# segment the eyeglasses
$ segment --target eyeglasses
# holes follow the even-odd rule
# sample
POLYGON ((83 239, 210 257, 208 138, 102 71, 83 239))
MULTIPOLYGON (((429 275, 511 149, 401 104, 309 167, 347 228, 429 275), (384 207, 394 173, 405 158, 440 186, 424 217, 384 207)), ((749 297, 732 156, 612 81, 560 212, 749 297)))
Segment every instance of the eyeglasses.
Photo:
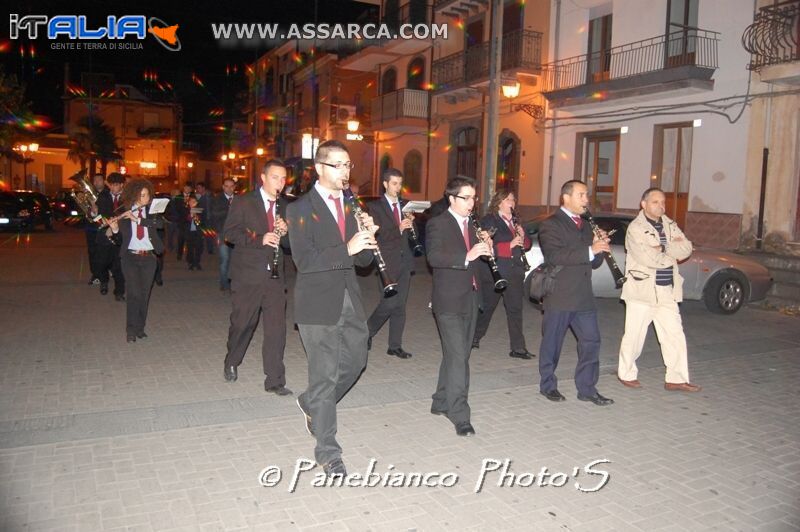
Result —
POLYGON ((473 196, 466 196, 454 195, 454 197, 459 198, 465 201, 474 200, 477 202, 478 201, 478 197, 477 195, 473 196))
POLYGON ((354 163, 347 161, 349 162, 331 164, 333 163, 321 162, 320 164, 334 168, 338 170, 345 168, 349 170, 351 170, 355 167, 354 163))

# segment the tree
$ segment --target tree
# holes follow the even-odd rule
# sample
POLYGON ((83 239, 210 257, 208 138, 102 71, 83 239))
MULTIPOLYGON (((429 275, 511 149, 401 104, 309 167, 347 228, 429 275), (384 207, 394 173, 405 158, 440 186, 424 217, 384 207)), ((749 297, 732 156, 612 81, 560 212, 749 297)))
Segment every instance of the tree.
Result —
POLYGON ((116 143, 113 127, 105 123, 103 119, 93 114, 89 114, 78 120, 77 127, 70 134, 69 140, 70 144, 68 155, 69 159, 80 164, 82 171, 88 169, 89 178, 96 173, 98 160, 101 167, 101 174, 105 176, 108 163, 120 159, 119 148, 116 143))
POLYGON ((21 124, 30 121, 32 117, 29 104, 25 99, 25 87, 18 82, 16 76, 6 74, 4 68, 0 64, 0 156, 20 161, 20 155, 13 151, 14 143, 21 132, 21 124))

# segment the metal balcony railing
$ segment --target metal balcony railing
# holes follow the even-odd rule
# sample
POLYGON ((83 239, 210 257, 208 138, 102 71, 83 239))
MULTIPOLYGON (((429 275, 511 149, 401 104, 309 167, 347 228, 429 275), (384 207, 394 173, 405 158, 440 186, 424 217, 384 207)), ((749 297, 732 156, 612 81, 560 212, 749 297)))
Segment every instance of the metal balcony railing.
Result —
MULTIPOLYGON (((434 62, 432 68, 432 80, 437 90, 450 87, 466 84, 488 78, 489 74, 489 62, 490 42, 486 42, 470 47, 464 51, 449 55, 434 62)), ((542 33, 530 30, 517 30, 503 35, 501 71, 516 69, 537 70, 541 69, 541 51, 542 33)))
POLYGON ((406 89, 401 89, 377 97, 372 100, 372 121, 377 127, 383 122, 393 120, 407 118, 417 118, 426 119, 428 115, 428 92, 424 90, 406 89))
POLYGON ((716 69, 718 65, 718 53, 719 33, 695 28, 686 28, 684 30, 611 48, 606 50, 560 60, 543 66, 544 74, 543 92, 549 92, 611 80, 629 78, 670 68, 688 66, 710 69, 716 69))
POLYGON ((785 63, 800 60, 800 0, 789 0, 761 8, 755 16, 753 24, 747 27, 742 36, 742 44, 745 49, 752 54, 748 69, 757 71, 766 66, 785 63))

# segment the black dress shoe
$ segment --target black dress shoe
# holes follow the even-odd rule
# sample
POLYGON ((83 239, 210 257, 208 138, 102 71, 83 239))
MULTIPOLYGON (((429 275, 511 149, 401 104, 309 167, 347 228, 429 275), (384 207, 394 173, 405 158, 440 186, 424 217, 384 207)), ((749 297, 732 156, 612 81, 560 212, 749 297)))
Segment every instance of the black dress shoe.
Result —
POLYGON ((583 401, 591 402, 598 406, 606 406, 614 404, 614 402, 612 399, 604 397, 598 393, 595 396, 591 397, 578 394, 578 400, 583 401))
POLYGON ((136 336, 134 335, 127 335, 127 341, 128 343, 132 343, 136 341, 136 336))
POLYGON ((122 294, 118 294, 120 295, 115 295, 115 300, 119 302, 125 301, 125 296, 122 294))
POLYGON ((547 392, 541 391, 540 393, 545 396, 548 400, 556 402, 564 401, 567 399, 556 389, 547 392))
POLYGON ((456 425, 456 434, 459 436, 468 436, 475 435, 475 431, 470 422, 463 422, 456 425))
POLYGON ((532 354, 526 350, 522 351, 511 351, 509 354, 510 357, 522 359, 529 360, 535 357, 536 356, 532 354))
POLYGON ((371 350, 372 344, 372 338, 373 337, 369 336, 367 341, 367 345, 368 351, 371 350))
POLYGON ((148 335, 143 331, 141 332, 136 334, 137 338, 138 338, 142 339, 147 337, 148 335))
POLYGON ((388 349, 387 352, 388 355, 395 356, 402 359, 407 359, 412 357, 412 354, 403 350, 402 348, 398 348, 396 349, 388 349))
POLYGON ((238 378, 238 374, 237 367, 232 365, 224 367, 224 377, 227 382, 235 382, 238 378))
POLYGON ((108 292, 108 287, 107 283, 101 283, 100 293, 105 296, 108 292))
POLYGON ((314 436, 312 423, 312 419, 306 408, 301 403, 301 399, 299 396, 296 401, 296 404, 303 414, 305 423, 305 427, 309 435, 314 436))
POLYGON ((323 465, 323 471, 327 477, 332 477, 337 476, 346 477, 347 475, 346 469, 341 458, 336 458, 323 465))
POLYGON ((448 415, 446 410, 440 410, 433 407, 432 406, 430 411, 432 413, 430 414, 444 416, 448 415))
POLYGON ((268 388, 265 383, 265 391, 271 393, 281 396, 292 395, 293 393, 291 390, 282 385, 280 385, 269 387, 268 388))
POLYGON ((155 278, 155 284, 158 286, 162 286, 163 284, 163 280, 161 278, 157 278, 156 280, 155 278))
POLYGON ((479 345, 479 340, 473 340, 472 344, 472 348, 474 349, 478 349, 480 344, 479 345))

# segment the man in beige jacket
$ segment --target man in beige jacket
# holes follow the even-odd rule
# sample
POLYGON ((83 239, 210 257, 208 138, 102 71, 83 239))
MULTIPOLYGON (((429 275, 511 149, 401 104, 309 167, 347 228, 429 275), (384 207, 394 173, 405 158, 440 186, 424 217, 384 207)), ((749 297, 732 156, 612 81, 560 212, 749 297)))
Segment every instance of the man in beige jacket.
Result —
POLYGON ((627 281, 623 286, 621 298, 626 302, 625 330, 621 343, 619 355, 618 378, 623 385, 632 388, 641 388, 636 361, 641 353, 650 323, 654 323, 666 368, 665 389, 671 391, 698 392, 701 387, 690 383, 688 368, 686 341, 678 305, 682 300, 683 279, 679 273, 678 262, 688 258, 692 252, 692 245, 674 221, 665 216, 665 195, 659 188, 650 188, 643 193, 640 212, 627 229, 626 240, 626 271, 627 281))

